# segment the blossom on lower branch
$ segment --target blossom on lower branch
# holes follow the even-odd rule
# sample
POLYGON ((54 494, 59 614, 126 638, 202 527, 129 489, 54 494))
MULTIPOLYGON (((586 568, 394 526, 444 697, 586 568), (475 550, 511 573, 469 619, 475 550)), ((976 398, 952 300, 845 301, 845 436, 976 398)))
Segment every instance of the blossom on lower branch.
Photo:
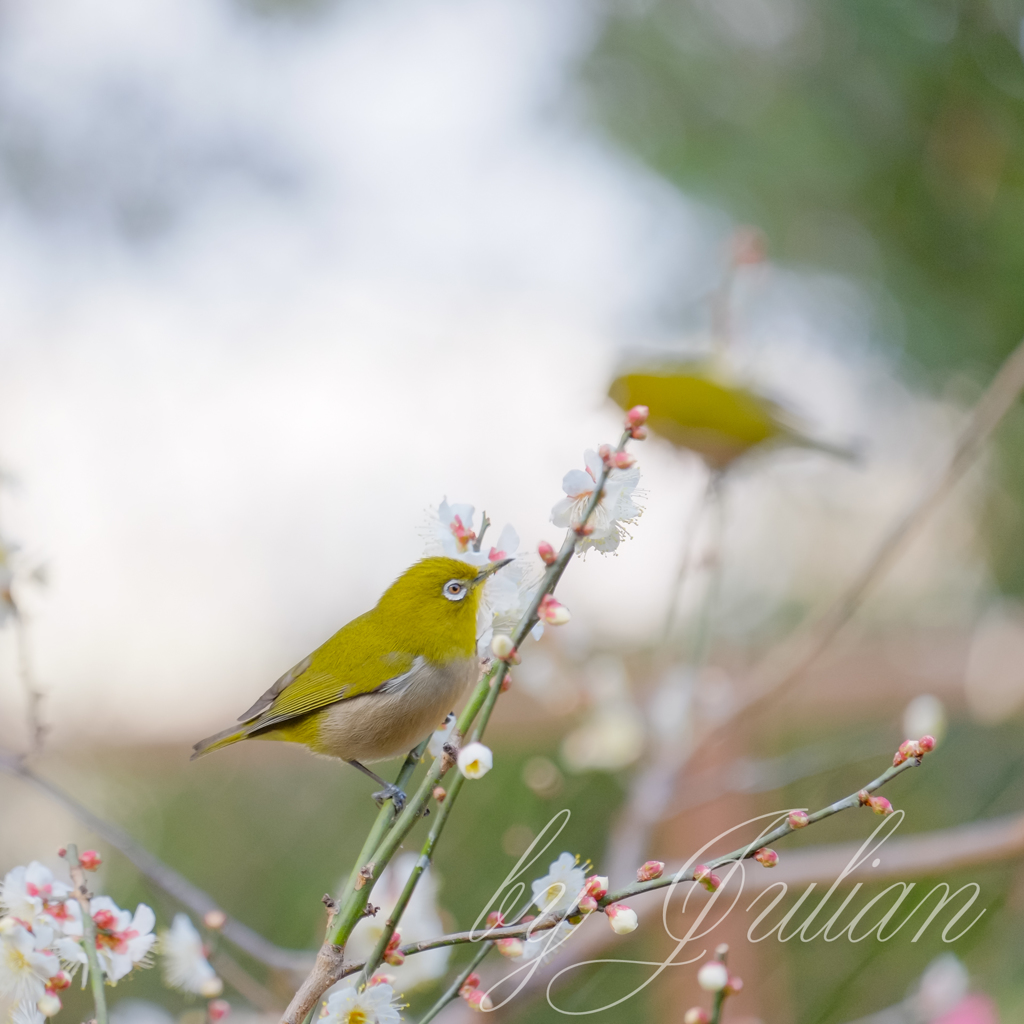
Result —
POLYGON ((533 902, 542 913, 560 913, 571 908, 583 892, 585 883, 585 872, 577 863, 577 858, 570 853, 564 851, 558 859, 550 864, 548 874, 532 882, 533 902))
POLYGON ((384 983, 365 987, 361 990, 351 987, 345 988, 332 994, 325 1003, 319 1018, 322 1024, 398 1024, 401 1020, 400 1009, 403 1004, 396 1003, 393 988, 388 984, 384 983))
POLYGON ((115 983, 130 973, 136 965, 148 966, 150 952, 158 938, 153 932, 155 916, 151 908, 144 904, 139 904, 133 916, 128 910, 120 910, 110 897, 101 896, 91 899, 90 912, 96 927, 96 947, 104 974, 111 983, 115 983))
POLYGON ((202 938, 186 914, 180 913, 174 916, 172 928, 161 930, 157 950, 161 955, 161 962, 164 979, 169 987, 208 998, 216 997, 223 991, 223 983, 208 961, 202 938))

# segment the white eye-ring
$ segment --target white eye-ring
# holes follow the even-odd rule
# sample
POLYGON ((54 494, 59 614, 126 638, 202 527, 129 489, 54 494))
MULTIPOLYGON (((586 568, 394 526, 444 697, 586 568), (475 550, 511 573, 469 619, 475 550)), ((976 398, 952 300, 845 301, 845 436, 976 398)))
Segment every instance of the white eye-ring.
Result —
POLYGON ((451 601, 460 601, 465 597, 468 592, 468 588, 465 583, 458 580, 450 580, 445 585, 443 589, 443 593, 446 598, 451 601))

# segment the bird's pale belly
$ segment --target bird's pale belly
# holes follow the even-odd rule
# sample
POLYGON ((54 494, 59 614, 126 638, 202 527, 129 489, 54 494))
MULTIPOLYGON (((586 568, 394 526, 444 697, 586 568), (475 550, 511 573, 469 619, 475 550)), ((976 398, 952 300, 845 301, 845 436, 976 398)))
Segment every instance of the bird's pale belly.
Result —
POLYGON ((408 753, 427 735, 441 725, 448 713, 456 708, 469 686, 478 679, 480 662, 475 656, 441 666, 426 662, 412 671, 406 683, 396 692, 378 692, 338 702, 317 713, 317 736, 309 745, 316 752, 363 763, 383 760, 408 753))

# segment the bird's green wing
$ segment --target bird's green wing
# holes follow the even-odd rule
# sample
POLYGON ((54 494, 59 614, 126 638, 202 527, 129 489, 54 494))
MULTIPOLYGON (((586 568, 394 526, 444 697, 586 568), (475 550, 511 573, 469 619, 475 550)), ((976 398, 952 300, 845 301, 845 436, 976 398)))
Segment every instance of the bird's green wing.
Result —
POLYGON ((376 691, 393 689, 413 669, 415 658, 413 654, 382 650, 366 616, 362 616, 341 629, 328 641, 275 682, 239 719, 252 730, 260 730, 313 712, 336 702, 376 691))

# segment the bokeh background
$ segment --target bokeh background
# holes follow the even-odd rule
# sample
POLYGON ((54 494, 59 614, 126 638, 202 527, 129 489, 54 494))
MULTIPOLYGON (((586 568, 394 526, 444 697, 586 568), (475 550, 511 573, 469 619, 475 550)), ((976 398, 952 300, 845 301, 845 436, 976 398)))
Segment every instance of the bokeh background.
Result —
MULTIPOLYGON (((0 14, 0 523, 50 732, 34 768, 116 823, 278 945, 313 949, 321 926, 320 894, 337 886, 374 811, 363 784, 348 771, 272 744, 187 764, 189 744, 232 720, 269 682, 362 609, 422 550, 431 509, 447 496, 516 526, 526 548, 557 535, 548 518, 564 473, 620 428, 607 386, 624 365, 722 351, 716 312, 739 228, 761 230, 767 257, 731 275, 727 358, 734 374, 801 413, 819 436, 857 444, 854 463, 798 448, 751 454, 726 474, 720 532, 704 517, 669 645, 662 633, 689 522, 707 480, 701 459, 654 437, 641 448, 645 512, 618 553, 575 562, 560 592, 574 619, 530 649, 493 726, 498 768, 466 793, 438 855, 441 919, 467 927, 530 837, 562 806, 573 811, 564 846, 602 865, 611 825, 655 750, 665 678, 685 670, 694 697, 673 722, 695 747, 646 855, 678 859, 731 823, 779 806, 823 804, 874 777, 901 739, 905 707, 923 693, 939 698, 950 724, 937 754, 890 791, 910 834, 1024 811, 1024 419, 1018 406, 825 654, 780 700, 704 744, 701 730, 727 718, 753 665, 844 590, 897 518, 941 470, 981 391, 1024 332, 1024 20, 1012 0, 832 4, 811 0, 625 0, 615 3, 508 0, 86 0, 3 0, 0 14), (718 581, 707 665, 691 665, 709 580, 718 581)), ((748 986, 729 1011, 735 1024, 841 1024, 902 1003, 937 957, 951 950, 1004 1023, 1024 1015, 1024 873, 1019 853, 935 877, 981 883, 986 916, 960 943, 734 945, 748 986)), ((26 781, 0 775, 0 871, 92 837, 86 827, 26 781)), ((0 627, 0 745, 14 753, 29 745, 15 631, 0 627)), ((606 1017, 676 1022, 699 995, 679 968, 606 1017)), ((117 989, 125 1014, 201 1015, 148 972, 117 989)), ((145 898, 165 920, 176 908, 110 849, 103 884, 122 903, 145 898)), ((597 970, 564 994, 576 1011, 638 984, 636 976, 597 970)), ((847 814, 800 838, 810 845, 866 836, 865 818, 847 814)), ((668 953, 654 920, 620 947, 639 960, 668 953)), ((540 997, 513 1007, 516 1021, 561 1019, 540 997)), ((246 963, 274 999, 289 982, 246 963)), ((237 1014, 267 1012, 256 999, 230 988, 237 1014)))

